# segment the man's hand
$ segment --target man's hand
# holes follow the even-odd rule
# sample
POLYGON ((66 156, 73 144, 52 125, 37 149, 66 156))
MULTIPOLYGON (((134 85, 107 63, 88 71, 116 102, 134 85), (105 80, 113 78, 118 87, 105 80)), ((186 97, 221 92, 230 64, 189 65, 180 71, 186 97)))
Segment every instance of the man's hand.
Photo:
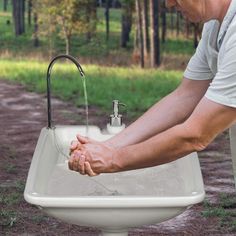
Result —
POLYGON ((82 174, 88 174, 89 176, 93 176, 97 175, 101 173, 109 173, 118 171, 119 167, 115 160, 116 154, 117 154, 116 149, 109 146, 103 143, 95 141, 91 139, 77 135, 78 141, 73 141, 71 145, 71 157, 69 161, 69 169, 80 172, 82 174))

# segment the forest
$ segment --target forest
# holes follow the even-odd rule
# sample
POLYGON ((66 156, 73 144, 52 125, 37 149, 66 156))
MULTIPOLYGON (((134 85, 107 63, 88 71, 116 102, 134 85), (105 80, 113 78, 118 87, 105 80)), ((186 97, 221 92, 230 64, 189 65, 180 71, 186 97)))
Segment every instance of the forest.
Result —
POLYGON ((192 49, 197 47, 201 34, 202 24, 192 24, 174 9, 167 9, 165 5, 165 0, 119 0, 121 1, 113 0, 100 1, 92 0, 21 0, 2 0, 3 10, 12 12, 12 18, 7 19, 6 24, 11 25, 14 31, 15 37, 27 34, 30 38, 29 42, 32 46, 32 50, 37 51, 44 46, 48 49, 44 54, 45 55, 49 52, 49 56, 59 53, 73 54, 77 56, 83 56, 80 51, 81 43, 88 48, 93 48, 95 44, 102 49, 93 51, 95 58, 99 53, 108 54, 115 48, 129 54, 135 64, 139 64, 142 68, 147 67, 157 67, 161 65, 163 52, 172 38, 178 40, 185 39, 192 42, 192 49), (114 18, 116 18, 116 25, 114 25, 114 18))

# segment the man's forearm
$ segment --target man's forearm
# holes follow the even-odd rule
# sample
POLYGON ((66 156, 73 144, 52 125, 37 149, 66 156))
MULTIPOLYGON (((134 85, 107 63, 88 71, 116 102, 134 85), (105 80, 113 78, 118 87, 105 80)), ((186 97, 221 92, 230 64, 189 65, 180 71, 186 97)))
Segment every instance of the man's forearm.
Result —
POLYGON ((236 109, 213 102, 204 97, 192 114, 184 123, 175 126, 143 142, 137 144, 124 147, 118 149, 116 154, 113 159, 114 161, 114 166, 118 166, 116 171, 122 171, 155 166, 173 161, 194 151, 198 151, 202 150, 219 134, 236 122, 236 109))
POLYGON ((117 153, 116 159, 114 161, 117 167, 117 171, 123 171, 142 168, 150 167, 170 162, 175 160, 194 151, 195 151, 195 147, 189 138, 189 135, 183 130, 182 125, 178 125, 145 141, 140 143, 120 148, 117 153))
POLYGON ((107 141, 107 144, 117 148, 138 143, 143 141, 174 126, 181 123, 190 116, 192 112, 204 94, 208 86, 209 81, 203 81, 199 82, 191 81, 184 81, 180 87, 172 93, 166 97, 156 104, 143 115, 136 121, 120 133, 107 141))

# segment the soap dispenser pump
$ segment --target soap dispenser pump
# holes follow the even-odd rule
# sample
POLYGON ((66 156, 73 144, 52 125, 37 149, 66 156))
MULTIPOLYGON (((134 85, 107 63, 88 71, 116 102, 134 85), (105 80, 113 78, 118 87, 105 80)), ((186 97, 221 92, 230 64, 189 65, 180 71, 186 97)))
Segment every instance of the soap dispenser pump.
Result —
POLYGON ((125 104, 121 103, 117 100, 113 100, 113 114, 110 115, 110 121, 107 125, 107 131, 111 134, 116 134, 123 130, 125 128, 125 124, 123 124, 122 116, 123 115, 119 114, 119 106, 125 106, 125 104))

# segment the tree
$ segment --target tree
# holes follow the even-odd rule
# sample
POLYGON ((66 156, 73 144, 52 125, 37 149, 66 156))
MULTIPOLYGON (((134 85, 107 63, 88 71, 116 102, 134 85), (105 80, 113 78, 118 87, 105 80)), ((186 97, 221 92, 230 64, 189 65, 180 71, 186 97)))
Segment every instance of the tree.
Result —
POLYGON ((122 27, 121 34, 121 47, 125 48, 130 39, 130 34, 132 26, 132 14, 134 6, 134 1, 132 0, 122 0, 121 5, 122 3, 122 12, 121 23, 122 27))
MULTIPOLYGON (((85 1, 86 17, 87 31, 86 33, 88 43, 94 35, 96 30, 97 12, 97 4, 96 0, 89 0, 85 1)), ((80 9, 79 7, 78 10, 80 9)))
POLYGON ((38 16, 37 12, 35 12, 33 13, 34 27, 34 32, 33 36, 34 42, 34 47, 38 47, 39 45, 38 30, 38 16))
POLYGON ((15 29, 15 35, 18 36, 23 34, 24 32, 25 34, 25 20, 24 16, 25 8, 25 0, 12 0, 13 8, 13 18, 15 29))
POLYGON ((7 11, 8 1, 9 0, 3 0, 3 10, 6 11, 7 11))
POLYGON ((104 16, 105 14, 106 29, 106 38, 107 42, 109 39, 109 35, 110 31, 109 22, 110 18, 109 20, 109 12, 110 4, 110 0, 106 0, 105 11, 104 16))
POLYGON ((174 15, 175 9, 173 8, 171 8, 170 12, 171 16, 169 17, 171 17, 170 22, 171 20, 171 31, 173 35, 174 27, 174 15))
MULTIPOLYGON (((33 24, 34 28, 33 33, 33 43, 34 47, 38 47, 39 45, 39 27, 38 16, 38 12, 37 10, 39 6, 39 1, 41 0, 34 0, 30 1, 31 3, 31 11, 33 15, 33 24)), ((29 22, 29 17, 28 20, 29 22)), ((29 2, 28 3, 29 5, 29 2)), ((31 16, 30 17, 31 19, 31 16)))
POLYGON ((28 25, 31 26, 31 19, 32 5, 32 0, 28 0, 28 25))
POLYGON ((167 25, 166 16, 166 12, 165 1, 162 0, 161 14, 162 24, 162 43, 165 43, 166 39, 167 25))
POLYGON ((201 30, 201 25, 199 23, 195 23, 193 24, 194 28, 194 48, 197 48, 199 41, 200 36, 201 38, 201 32, 200 34, 201 30))
POLYGON ((39 14, 40 30, 40 34, 47 35, 49 39, 50 44, 52 44, 52 34, 57 33, 61 38, 65 40, 66 48, 66 54, 70 54, 71 40, 72 36, 79 33, 84 33, 89 41, 96 29, 96 11, 95 0, 33 0, 37 2, 37 7, 36 9, 39 14))
POLYGON ((142 23, 143 31, 142 29, 143 35, 143 40, 144 54, 145 60, 147 60, 150 47, 149 31, 148 16, 148 0, 144 0, 141 5, 142 11, 142 23))
POLYGON ((180 31, 180 12, 176 12, 176 16, 177 14, 176 19, 176 32, 178 38, 180 31))
POLYGON ((136 0, 135 2, 136 6, 137 21, 138 37, 140 56, 140 64, 141 68, 144 68, 144 50, 143 33, 142 19, 141 14, 141 5, 140 0, 136 0))
POLYGON ((159 0, 150 0, 150 28, 151 32, 150 33, 151 37, 150 43, 151 41, 150 55, 151 67, 155 67, 160 65, 161 61, 160 60, 160 48, 159 29, 159 0))

